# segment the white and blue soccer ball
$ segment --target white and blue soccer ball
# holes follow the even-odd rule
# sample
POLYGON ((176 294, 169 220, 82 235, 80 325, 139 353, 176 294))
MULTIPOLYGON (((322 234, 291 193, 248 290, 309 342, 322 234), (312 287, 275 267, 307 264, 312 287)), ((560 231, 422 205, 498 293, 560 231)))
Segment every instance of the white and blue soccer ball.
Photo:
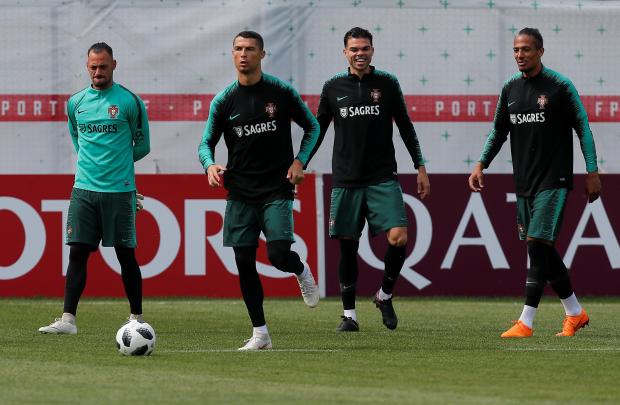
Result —
POLYGON ((116 335, 117 348, 121 354, 131 356, 148 356, 153 352, 156 341, 156 337, 154 329, 147 322, 140 322, 136 320, 130 320, 130 321, 121 326, 116 335))

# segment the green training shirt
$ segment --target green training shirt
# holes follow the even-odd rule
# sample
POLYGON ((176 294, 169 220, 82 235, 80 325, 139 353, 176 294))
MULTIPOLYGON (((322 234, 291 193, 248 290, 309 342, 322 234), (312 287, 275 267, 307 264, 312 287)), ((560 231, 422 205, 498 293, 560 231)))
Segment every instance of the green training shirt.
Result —
POLYGON ((119 84, 115 83, 105 90, 96 90, 90 86, 71 96, 67 104, 68 124, 69 130, 77 155, 77 161, 74 188, 102 192, 123 192, 136 190, 135 181, 134 162, 146 156, 150 150, 150 142, 148 120, 144 103, 138 96, 119 84))

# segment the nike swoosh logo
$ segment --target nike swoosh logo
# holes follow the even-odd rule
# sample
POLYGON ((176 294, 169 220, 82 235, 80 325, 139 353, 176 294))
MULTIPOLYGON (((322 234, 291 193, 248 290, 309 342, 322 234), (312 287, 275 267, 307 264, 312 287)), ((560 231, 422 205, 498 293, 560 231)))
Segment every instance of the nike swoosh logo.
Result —
POLYGON ((229 116, 229 120, 233 120, 239 116, 240 116, 240 113, 233 116, 234 115, 231 115, 229 116))
POLYGON ((509 102, 508 104, 508 108, 509 107, 513 104, 517 102, 515 101, 511 102, 509 102))
POLYGON ((86 111, 87 110, 80 110, 82 111, 78 110, 77 113, 80 114, 86 111))
POLYGON ((349 97, 350 96, 344 96, 340 97, 337 97, 337 101, 340 101, 349 97))

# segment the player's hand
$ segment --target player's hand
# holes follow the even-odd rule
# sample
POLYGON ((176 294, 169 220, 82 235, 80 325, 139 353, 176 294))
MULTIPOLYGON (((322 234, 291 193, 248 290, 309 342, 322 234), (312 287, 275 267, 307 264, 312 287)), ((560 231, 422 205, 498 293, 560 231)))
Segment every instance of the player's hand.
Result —
POLYGON ((470 174, 468 182, 470 190, 474 192, 480 192, 484 188, 483 181, 483 166, 481 162, 477 162, 471 174, 470 174))
POLYGON ((136 212, 140 212, 144 207, 142 201, 144 200, 144 196, 143 195, 136 192, 136 212))
POLYGON ((287 174, 286 178, 288 179, 291 184, 296 185, 301 183, 304 179, 303 164, 297 159, 295 159, 289 168, 287 174))
POLYGON ((224 166, 213 164, 208 167, 206 172, 208 176, 208 182, 211 187, 221 187, 221 183, 222 179, 221 175, 225 172, 226 168, 224 166))
POLYGON ((417 192, 419 196, 422 200, 430 195, 430 183, 424 166, 420 166, 418 169, 417 184, 417 192))
POLYGON ((591 203, 595 201, 599 198, 602 186, 598 172, 592 172, 587 174, 585 182, 585 194, 587 198, 589 203, 591 203))

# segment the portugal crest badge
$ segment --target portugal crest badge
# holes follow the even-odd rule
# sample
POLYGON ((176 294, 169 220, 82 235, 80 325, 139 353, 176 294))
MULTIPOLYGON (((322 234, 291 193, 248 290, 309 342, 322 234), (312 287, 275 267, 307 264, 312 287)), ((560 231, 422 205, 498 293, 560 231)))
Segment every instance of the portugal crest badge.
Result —
POLYGON ((372 89, 372 92, 371 90, 370 95, 374 103, 378 103, 381 96, 381 92, 380 89, 372 89))
POLYGON ((537 100, 537 104, 539 105, 539 109, 545 109, 545 107, 548 103, 549 101, 546 95, 543 94, 539 96, 537 100))
POLYGON ((111 105, 108 109, 109 117, 113 119, 115 119, 117 116, 119 112, 119 107, 115 105, 111 105))
POLYGON ((347 107, 342 107, 339 109, 340 113, 340 114, 342 118, 346 118, 347 116, 348 111, 347 107))
POLYGON ((269 118, 274 118, 277 111, 277 109, 275 103, 270 102, 266 104, 265 109, 266 113, 267 113, 269 118))

